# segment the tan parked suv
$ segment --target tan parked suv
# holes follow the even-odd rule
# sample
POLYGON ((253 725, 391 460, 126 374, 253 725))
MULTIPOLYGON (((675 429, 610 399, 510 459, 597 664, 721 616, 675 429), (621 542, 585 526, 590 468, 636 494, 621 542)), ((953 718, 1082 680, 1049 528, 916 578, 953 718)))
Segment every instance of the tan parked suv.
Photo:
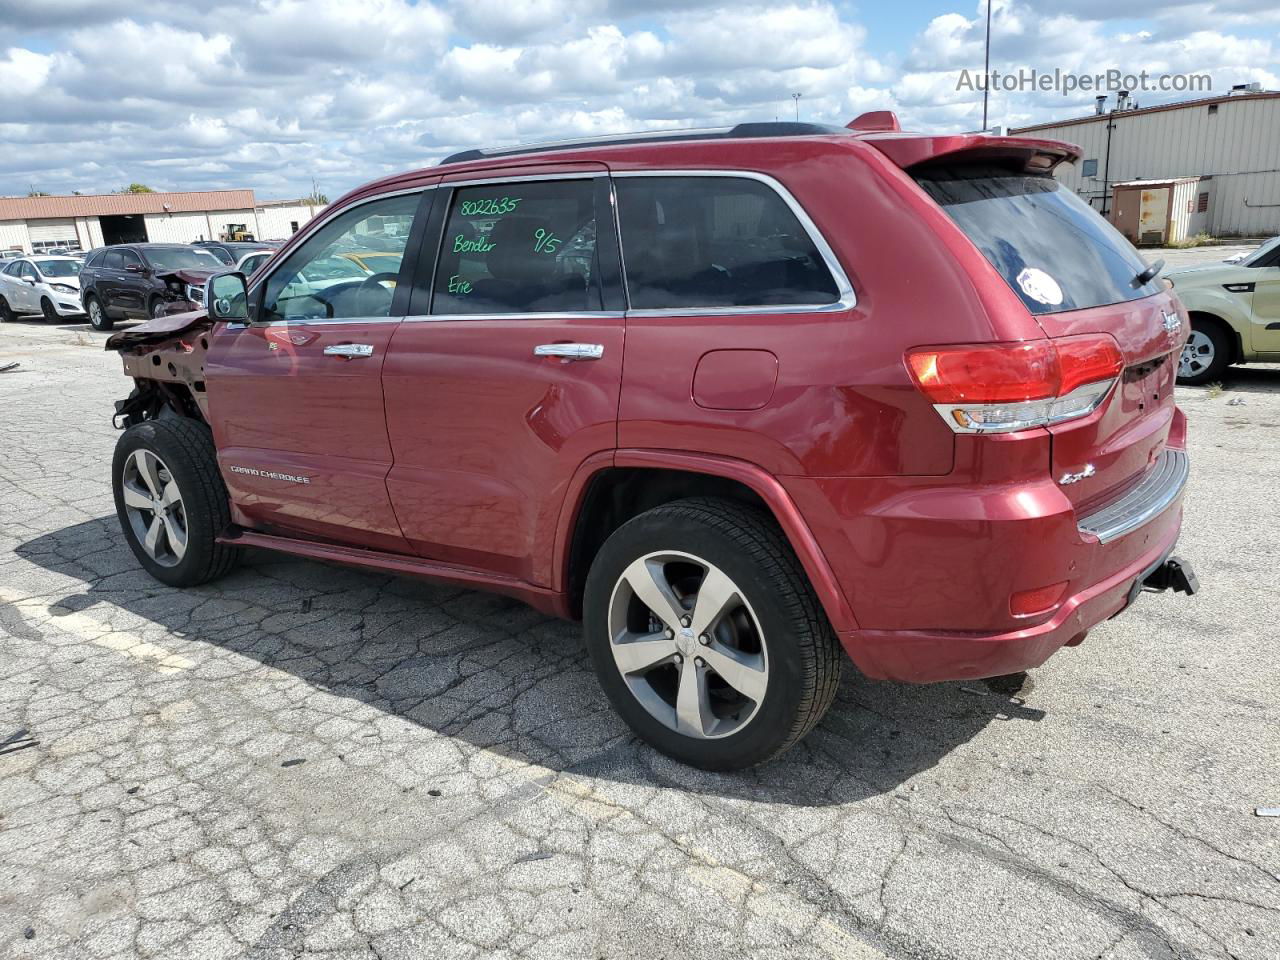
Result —
POLYGON ((1280 362, 1280 237, 1275 237, 1235 263, 1212 264, 1170 272, 1167 276, 1190 315, 1192 331, 1181 355, 1177 379, 1182 384, 1201 384, 1220 379, 1227 366, 1246 361, 1280 362))

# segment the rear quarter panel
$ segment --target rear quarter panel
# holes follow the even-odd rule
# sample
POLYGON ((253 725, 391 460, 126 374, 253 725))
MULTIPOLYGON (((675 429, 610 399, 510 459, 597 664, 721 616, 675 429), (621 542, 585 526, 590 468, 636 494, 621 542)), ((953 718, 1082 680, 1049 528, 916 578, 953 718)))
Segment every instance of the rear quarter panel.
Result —
MULTIPOLYGON (((975 265, 991 272, 974 248, 906 175, 877 151, 852 139, 795 143, 664 146, 661 165, 665 169, 752 170, 770 175, 791 192, 829 243, 854 287, 858 305, 844 312, 706 316, 680 315, 629 317, 619 431, 619 446, 692 451, 747 460, 777 475, 839 476, 942 475, 953 469, 953 436, 909 378, 902 358, 906 348, 926 344, 1044 336, 1000 280, 998 288, 975 284, 975 265), (693 374, 707 352, 726 349, 766 351, 777 357, 776 385, 768 402, 754 410, 709 409, 694 401, 693 374)), ((647 150, 634 149, 609 158, 613 171, 652 168, 647 150)))

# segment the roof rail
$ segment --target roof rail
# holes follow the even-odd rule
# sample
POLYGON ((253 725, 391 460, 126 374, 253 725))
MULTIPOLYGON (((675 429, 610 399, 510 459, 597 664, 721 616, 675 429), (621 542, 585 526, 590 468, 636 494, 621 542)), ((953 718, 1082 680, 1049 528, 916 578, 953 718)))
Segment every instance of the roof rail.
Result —
POLYGON ((699 128, 649 131, 513 145, 506 147, 471 149, 452 154, 441 161, 441 165, 498 157, 563 150, 578 147, 595 147, 657 142, 669 142, 720 139, 773 138, 824 135, 848 135, 850 131, 842 127, 823 124, 800 122, 748 122, 729 127, 699 128))

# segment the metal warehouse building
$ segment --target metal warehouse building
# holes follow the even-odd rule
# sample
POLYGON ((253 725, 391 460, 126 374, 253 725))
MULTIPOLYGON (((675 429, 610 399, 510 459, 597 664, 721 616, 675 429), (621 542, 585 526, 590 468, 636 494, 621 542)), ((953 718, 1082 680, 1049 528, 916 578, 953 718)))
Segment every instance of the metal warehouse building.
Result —
POLYGON ((87 250, 106 244, 149 241, 187 243, 203 239, 220 239, 227 230, 242 226, 258 240, 285 239, 322 209, 300 201, 256 202, 253 190, 226 190, 222 191, 58 196, 0 197, 0 248, 36 252, 59 248, 87 250))
POLYGON ((1179 240, 1181 234, 1203 231, 1219 237, 1280 235, 1280 92, 1265 92, 1251 85, 1233 89, 1229 95, 1139 108, 1122 91, 1112 109, 1101 96, 1095 114, 1075 119, 1012 129, 1011 135, 1066 140, 1082 147, 1082 160, 1059 169, 1057 176, 1134 239, 1148 244, 1179 240))

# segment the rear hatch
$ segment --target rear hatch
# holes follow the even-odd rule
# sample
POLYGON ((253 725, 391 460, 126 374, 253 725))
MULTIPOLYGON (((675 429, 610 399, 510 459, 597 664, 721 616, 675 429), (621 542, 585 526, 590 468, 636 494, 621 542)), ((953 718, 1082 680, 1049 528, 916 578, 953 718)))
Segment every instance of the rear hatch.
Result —
POLYGON ((951 158, 912 168, 909 172, 978 248, 1052 340, 1091 334, 1113 337, 1124 363, 1110 394, 1091 414, 1047 426, 1053 437, 1051 459, 1054 478, 1078 510, 1103 503, 1137 482, 1164 449, 1174 416, 1173 392, 1177 351, 1186 336, 1184 311, 1126 239, 1078 196, 1046 172, 1028 170, 1025 164, 951 158))

